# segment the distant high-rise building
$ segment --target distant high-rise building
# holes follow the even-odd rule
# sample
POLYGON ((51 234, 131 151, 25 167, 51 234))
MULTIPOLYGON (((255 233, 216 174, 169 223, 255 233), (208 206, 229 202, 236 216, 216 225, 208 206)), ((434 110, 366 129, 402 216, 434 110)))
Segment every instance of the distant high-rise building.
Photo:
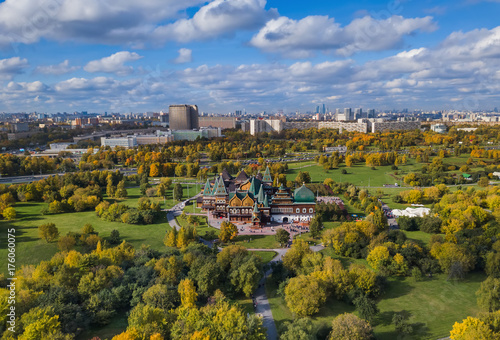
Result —
POLYGON ((316 106, 316 110, 315 113, 319 113, 320 111, 320 106, 318 106, 320 105, 316 106))
POLYGON ((367 114, 367 118, 375 118, 375 110, 373 109, 368 109, 367 114))
POLYGON ((236 110, 235 112, 235 116, 241 116, 242 114, 242 110, 236 110))
POLYGON ((362 108, 356 108, 355 110, 354 119, 365 118, 364 116, 363 118, 363 113, 362 108))
POLYGON ((322 106, 322 112, 320 113, 325 114, 326 112, 326 107, 324 103, 322 106))
POLYGON ((199 129, 198 107, 195 105, 170 105, 169 110, 169 121, 170 129, 175 130, 184 130, 199 129))
POLYGON ((346 121, 350 121, 353 120, 352 109, 350 108, 346 108, 344 109, 345 119, 346 121))

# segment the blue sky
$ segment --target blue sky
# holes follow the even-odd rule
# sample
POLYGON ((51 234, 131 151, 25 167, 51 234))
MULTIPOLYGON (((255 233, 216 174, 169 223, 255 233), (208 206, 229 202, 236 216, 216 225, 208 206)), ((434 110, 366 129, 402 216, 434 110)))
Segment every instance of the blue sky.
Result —
POLYGON ((69 112, 78 111, 101 112, 134 112, 167 110, 169 104, 188 103, 197 104, 201 111, 223 113, 244 109, 250 112, 269 111, 311 111, 323 102, 330 108, 357 107, 383 109, 476 110, 500 107, 500 28, 498 18, 500 0, 417 1, 413 0, 390 1, 250 0, 119 0, 9 0, 0 2, 0 112, 69 112))

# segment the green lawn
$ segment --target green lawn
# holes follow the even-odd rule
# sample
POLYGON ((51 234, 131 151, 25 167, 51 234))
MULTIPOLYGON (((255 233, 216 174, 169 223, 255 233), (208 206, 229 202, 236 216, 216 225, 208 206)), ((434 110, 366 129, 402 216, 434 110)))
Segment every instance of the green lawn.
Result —
MULTIPOLYGON (((421 164, 413 164, 412 160, 410 160, 407 165, 403 165, 399 166, 398 175, 394 175, 395 171, 391 169, 391 166, 384 166, 376 167, 375 171, 363 163, 357 164, 349 168, 342 164, 338 169, 336 169, 325 171, 321 165, 314 165, 302 168, 297 164, 292 167, 289 166, 289 170, 287 172, 287 180, 294 180, 299 172, 300 171, 308 171, 311 177, 313 183, 321 183, 327 178, 331 178, 336 182, 348 182, 361 187, 381 187, 385 184, 389 184, 400 183, 403 176, 410 172, 415 171, 421 168, 421 164), (346 170, 348 174, 341 174, 342 169, 346 170)), ((303 165, 306 165, 311 162, 304 162, 303 165)))
POLYGON ((235 244, 243 246, 250 249, 273 249, 280 248, 278 243, 276 240, 274 235, 265 235, 254 234, 250 235, 238 235, 234 241, 235 244))
MULTIPOLYGON (((389 278, 385 294, 381 298, 378 304, 380 313, 374 322, 375 335, 377 339, 384 340, 399 339, 398 335, 395 331, 392 321, 394 313, 404 311, 410 314, 409 322, 413 325, 414 333, 403 339, 435 339, 448 336, 454 323, 461 320, 470 315, 477 315, 479 311, 476 305, 476 298, 475 293, 481 283, 485 278, 485 274, 471 273, 463 282, 447 281, 443 275, 439 275, 429 280, 415 282, 410 278, 389 278)), ((312 318, 314 323, 315 329, 323 335, 328 333, 331 321, 336 315, 346 312, 354 312, 354 306, 330 298, 325 306, 321 308, 319 313, 312 318)), ((282 298, 276 295, 276 288, 269 285, 265 288, 270 301, 274 319, 279 329, 283 322, 293 320, 293 316, 286 306, 282 298)))
POLYGON ((272 251, 253 251, 252 253, 256 254, 257 255, 262 259, 262 263, 265 264, 269 263, 277 254, 276 252, 272 251))
MULTIPOLYGON (((69 232, 79 232, 85 223, 90 223, 102 238, 108 238, 112 230, 117 229, 120 233, 120 237, 138 249, 143 243, 149 245, 154 249, 160 250, 164 248, 163 241, 166 230, 170 228, 163 213, 162 219, 153 225, 132 225, 116 222, 109 222, 99 219, 94 211, 48 215, 41 215, 40 210, 48 205, 44 203, 28 202, 26 203, 17 203, 15 207, 18 218, 14 221, 0 221, 0 258, 6 258, 7 254, 6 244, 7 230, 13 226, 16 230, 16 264, 18 268, 22 265, 37 264, 41 261, 50 259, 58 250, 56 242, 48 243, 38 237, 38 226, 47 223, 54 223, 63 237, 69 232)), ((129 197, 121 202, 136 207, 139 194, 138 188, 128 189, 129 197)), ((5 273, 7 269, 6 262, 1 260, 0 273, 5 273)))
POLYGON ((403 231, 406 235, 408 239, 414 240, 418 242, 422 242, 424 244, 422 245, 428 246, 429 244, 430 239, 432 235, 432 234, 427 233, 420 231, 403 231))

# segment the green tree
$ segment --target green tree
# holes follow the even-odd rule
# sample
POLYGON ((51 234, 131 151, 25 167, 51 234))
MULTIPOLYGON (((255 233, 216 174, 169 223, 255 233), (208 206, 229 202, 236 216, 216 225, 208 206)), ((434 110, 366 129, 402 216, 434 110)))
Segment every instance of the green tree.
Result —
POLYGON ((241 257, 233 264, 229 275, 231 280, 231 284, 235 287, 236 291, 241 292, 246 296, 249 297, 257 287, 259 282, 262 277, 260 259, 253 255, 250 255, 242 259, 241 257))
POLYGON ((157 284, 150 287, 142 296, 143 300, 147 305, 167 311, 176 307, 177 302, 178 304, 179 297, 177 291, 171 289, 166 285, 161 284, 157 284))
POLYGON ((115 193, 115 197, 118 198, 126 198, 128 195, 127 190, 125 187, 125 181, 123 180, 118 183, 115 193))
POLYGON ((138 339, 150 339, 153 335, 158 333, 165 338, 168 334, 169 326, 166 314, 163 309, 153 307, 153 306, 143 304, 139 304, 130 311, 128 319, 128 330, 133 330, 139 334, 138 339))
POLYGON ((221 224, 220 228, 219 237, 220 241, 225 243, 230 241, 237 237, 238 233, 238 230, 236 226, 232 223, 227 221, 223 221, 221 224))
POLYGON ((379 310, 377 306, 375 301, 369 298, 364 294, 360 294, 359 296, 354 299, 353 300, 354 306, 355 304, 356 309, 361 317, 370 322, 372 321, 375 316, 379 313, 379 310))
POLYGON ((484 310, 490 312, 500 310, 500 278, 489 277, 484 281, 482 282, 480 288, 476 293, 478 306, 484 310))
POLYGON ((174 199, 178 201, 181 201, 183 198, 183 188, 181 184, 180 183, 176 183, 174 186, 173 195, 174 199))
POLYGON ((168 177, 164 177, 161 179, 161 183, 165 185, 167 190, 170 190, 172 185, 172 179, 168 177))
POLYGON ((293 240, 292 245, 290 249, 283 257, 283 263, 286 268, 291 271, 297 273, 301 266, 303 257, 307 254, 313 253, 312 252, 307 243, 301 239, 297 238, 293 240))
POLYGON ((84 235, 92 234, 96 231, 95 230, 91 224, 87 223, 82 227, 81 232, 84 235))
POLYGON ((114 229, 113 229, 110 234, 109 243, 112 244, 119 244, 120 242, 120 234, 118 230, 114 229))
POLYGON ((292 322, 285 322, 282 327, 281 333, 280 340, 316 340, 316 337, 311 319, 307 318, 301 318, 293 320, 292 322))
POLYGON ((284 229, 280 228, 276 231, 275 237, 278 243, 282 246, 283 246, 287 245, 290 239, 290 233, 284 229))
POLYGON ((312 218, 309 225, 309 230, 312 237, 315 238, 319 237, 323 228, 323 222, 321 216, 316 216, 312 218))
POLYGON ((305 172, 300 171, 299 172, 295 180, 296 183, 300 185, 304 183, 310 183, 311 181, 311 177, 309 173, 310 172, 304 171, 305 172))
POLYGON ((48 223, 46 224, 40 225, 38 228, 40 237, 45 240, 49 243, 55 240, 59 237, 59 232, 57 228, 54 223, 48 223))
POLYGON ((413 328, 408 322, 403 313, 395 313, 393 316, 392 323, 394 324, 396 332, 402 335, 405 335, 410 334, 413 332, 413 328))
POLYGON ((335 317, 332 322, 332 330, 329 335, 327 340, 344 340, 348 339, 353 340, 367 340, 372 339, 373 334, 373 330, 370 324, 366 321, 360 318, 353 314, 348 313, 344 313, 335 317))

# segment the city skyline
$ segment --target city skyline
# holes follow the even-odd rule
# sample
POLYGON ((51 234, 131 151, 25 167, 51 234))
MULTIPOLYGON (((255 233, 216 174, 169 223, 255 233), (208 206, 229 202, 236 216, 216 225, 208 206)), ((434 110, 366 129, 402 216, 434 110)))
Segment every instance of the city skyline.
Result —
POLYGON ((118 5, 111 1, 53 0, 40 3, 32 0, 7 1, 0 1, 0 112, 52 112, 63 111, 115 112, 166 111, 171 104, 197 103, 201 111, 224 113, 244 108, 249 112, 270 111, 313 111, 316 106, 333 108, 358 107, 379 109, 470 110, 491 109, 499 105, 500 55, 500 30, 493 13, 498 13, 499 1, 446 1, 410 2, 365 1, 343 4, 312 0, 305 9, 299 1, 231 0, 197 1, 147 0, 141 2, 121 1, 118 5))

